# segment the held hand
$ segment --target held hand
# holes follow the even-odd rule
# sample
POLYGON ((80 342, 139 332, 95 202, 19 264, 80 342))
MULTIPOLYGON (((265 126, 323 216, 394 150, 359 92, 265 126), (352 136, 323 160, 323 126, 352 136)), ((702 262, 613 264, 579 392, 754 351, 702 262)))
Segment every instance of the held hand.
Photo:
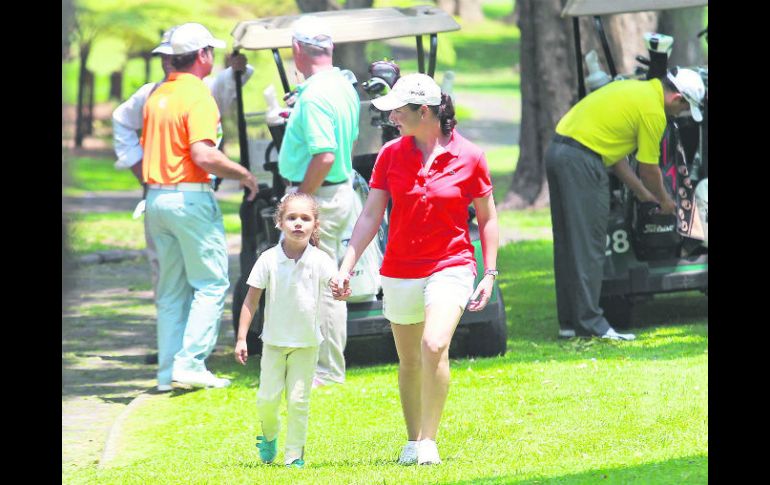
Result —
POLYGON ((352 294, 352 290, 349 286, 350 274, 348 273, 341 272, 335 277, 331 278, 330 283, 330 288, 331 288, 333 297, 337 300, 345 300, 352 294))
POLYGON ((253 201, 258 193, 257 179, 253 174, 249 172, 248 175, 241 178, 240 183, 240 188, 247 188, 249 191, 247 198, 248 201, 253 201))
POLYGON ((245 366, 248 359, 247 344, 245 340, 238 340, 236 344, 234 352, 236 361, 245 366))
POLYGON ((480 311, 485 308, 491 296, 493 288, 494 278, 489 275, 485 275, 479 283, 476 289, 470 299, 467 308, 471 311, 480 311))

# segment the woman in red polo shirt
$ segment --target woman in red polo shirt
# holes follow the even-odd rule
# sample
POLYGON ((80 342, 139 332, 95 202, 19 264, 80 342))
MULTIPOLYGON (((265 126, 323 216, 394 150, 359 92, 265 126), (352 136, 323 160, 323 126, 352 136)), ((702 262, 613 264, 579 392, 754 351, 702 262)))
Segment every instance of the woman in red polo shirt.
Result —
POLYGON ((401 464, 441 464, 435 440, 448 389, 449 375, 448 347, 464 309, 479 311, 485 307, 493 290, 498 242, 498 224, 489 173, 483 151, 456 132, 452 101, 428 75, 413 74, 402 77, 387 95, 373 100, 374 107, 382 111, 391 111, 390 118, 403 136, 384 145, 380 151, 372 173, 366 205, 356 224, 338 275, 339 285, 333 284, 335 295, 343 299, 349 292, 348 284, 350 271, 379 228, 389 200, 393 201, 389 223, 389 236, 381 270, 383 291, 383 314, 390 321, 399 358, 399 389, 408 436, 399 458, 401 464), (476 210, 486 274, 474 291, 476 264, 468 226, 468 207, 472 202, 476 210))

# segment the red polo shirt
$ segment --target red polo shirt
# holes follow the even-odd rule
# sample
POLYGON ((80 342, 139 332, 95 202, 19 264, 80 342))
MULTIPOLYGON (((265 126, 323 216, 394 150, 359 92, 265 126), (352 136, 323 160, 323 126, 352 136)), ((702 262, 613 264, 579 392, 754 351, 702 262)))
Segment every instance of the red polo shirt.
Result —
POLYGON ((422 167, 422 156, 411 136, 398 138, 385 144, 379 153, 372 172, 370 187, 388 191, 393 202, 390 217, 388 239, 383 263, 380 272, 383 276, 399 278, 423 278, 447 267, 466 265, 476 274, 476 264, 468 227, 468 207, 474 199, 488 195, 493 189, 486 160, 481 149, 453 131, 445 152, 437 156, 427 171, 422 167))

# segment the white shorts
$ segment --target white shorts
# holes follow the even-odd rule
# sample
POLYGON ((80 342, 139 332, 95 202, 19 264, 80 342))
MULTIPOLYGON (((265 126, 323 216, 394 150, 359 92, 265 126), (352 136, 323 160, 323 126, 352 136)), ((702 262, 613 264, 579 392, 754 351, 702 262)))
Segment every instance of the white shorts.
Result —
POLYGON ((474 283, 475 279, 472 270, 467 266, 454 266, 439 271, 425 278, 407 279, 382 276, 383 300, 383 314, 390 322, 398 324, 416 324, 425 321, 425 307, 434 304, 458 305, 464 310, 474 290, 474 283))

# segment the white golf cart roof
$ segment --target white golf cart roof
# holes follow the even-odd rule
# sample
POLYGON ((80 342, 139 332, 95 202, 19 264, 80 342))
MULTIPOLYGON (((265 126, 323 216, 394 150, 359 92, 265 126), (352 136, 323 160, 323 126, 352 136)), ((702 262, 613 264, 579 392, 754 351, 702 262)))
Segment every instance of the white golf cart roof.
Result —
POLYGON ((563 17, 572 16, 570 17, 589 15, 604 15, 645 11, 663 10, 703 6, 708 6, 708 0, 569 0, 562 12, 563 17))
MULTIPOLYGON (((334 44, 386 39, 398 37, 422 35, 459 30, 460 26, 452 16, 435 6, 418 6, 410 8, 375 8, 316 12, 311 15, 322 17, 327 23, 332 32, 334 44)), ((231 33, 234 40, 234 48, 251 50, 274 49, 291 47, 293 23, 303 15, 269 17, 239 22, 231 33)))

